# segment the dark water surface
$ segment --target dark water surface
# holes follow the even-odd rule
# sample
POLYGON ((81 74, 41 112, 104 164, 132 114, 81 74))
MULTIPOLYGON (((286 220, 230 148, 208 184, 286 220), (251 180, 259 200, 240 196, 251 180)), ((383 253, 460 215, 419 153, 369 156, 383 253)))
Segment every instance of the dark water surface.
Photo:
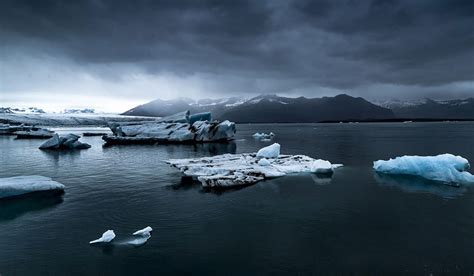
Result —
MULTIPOLYGON (((92 149, 74 152, 51 153, 38 150, 39 140, 16 140, 7 136, 0 136, 0 177, 37 174, 50 177, 68 186, 63 197, 34 197, 0 201, 0 275, 63 275, 86 274, 135 275, 170 274, 236 275, 269 274, 419 274, 440 273, 470 275, 474 272, 474 188, 441 186, 408 178, 388 178, 375 175, 371 168, 373 161, 406 154, 431 155, 446 153, 458 154, 474 162, 474 123, 375 123, 371 124, 303 124, 239 125, 235 143, 224 145, 115 146, 103 149, 101 137, 85 137, 80 140, 92 144, 92 149), (252 152, 270 143, 255 141, 250 135, 258 131, 276 132, 275 142, 281 143, 283 154, 303 154, 345 164, 327 181, 309 174, 289 176, 259 183, 250 187, 219 193, 205 192, 197 185, 182 183, 179 172, 162 162, 169 158, 185 158, 230 153, 252 152), (139 248, 118 244, 133 232, 149 225, 155 230, 147 243, 139 248), (87 242, 98 237, 107 229, 113 229, 117 235, 115 244, 104 247, 92 247, 87 242)), ((72 129, 78 134, 84 129, 72 129)), ((59 132, 71 132, 70 128, 59 132)))

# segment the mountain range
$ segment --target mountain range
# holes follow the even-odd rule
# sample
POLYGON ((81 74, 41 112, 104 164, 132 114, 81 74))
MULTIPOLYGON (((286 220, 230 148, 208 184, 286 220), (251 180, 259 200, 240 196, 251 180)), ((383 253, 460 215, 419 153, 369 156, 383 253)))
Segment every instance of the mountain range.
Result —
POLYGON ((474 98, 462 100, 437 101, 429 99, 414 102, 393 100, 375 103, 366 100, 360 97, 354 97, 344 94, 333 97, 311 98, 300 97, 296 98, 283 97, 265 94, 249 99, 244 99, 236 97, 216 99, 205 99, 196 101, 188 98, 179 98, 171 100, 162 100, 158 99, 131 109, 123 113, 123 115, 146 116, 165 116, 177 113, 184 110, 189 110, 193 113, 211 111, 215 119, 226 119, 240 123, 304 123, 328 121, 358 121, 412 119, 474 119, 474 98))

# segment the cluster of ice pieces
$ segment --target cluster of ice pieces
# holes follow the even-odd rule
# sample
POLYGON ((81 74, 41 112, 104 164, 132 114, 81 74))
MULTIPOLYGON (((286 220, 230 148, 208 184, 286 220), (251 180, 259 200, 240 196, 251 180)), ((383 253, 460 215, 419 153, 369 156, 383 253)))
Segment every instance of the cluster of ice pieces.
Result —
POLYGON ((264 141, 268 141, 272 139, 275 135, 273 132, 271 132, 267 134, 262 132, 263 133, 258 133, 258 132, 252 135, 255 139, 258 139, 264 141))
POLYGON ((235 123, 227 121, 220 122, 216 121, 211 121, 211 116, 209 112, 190 115, 188 111, 176 114, 154 122, 111 123, 109 126, 114 135, 107 135, 102 138, 109 144, 144 144, 167 143, 192 143, 229 141, 233 139, 236 131, 235 123))
MULTIPOLYGON (((146 227, 133 233, 134 238, 126 241, 123 243, 133 245, 135 246, 142 245, 151 237, 151 232, 154 230, 149 226, 146 227)), ((101 237, 95 240, 90 241, 89 244, 105 243, 109 243, 113 240, 114 240, 116 236, 114 231, 112 230, 107 230, 107 231, 103 233, 101 237)))
POLYGON ((54 181, 50 178, 42 176, 34 175, 29 176, 20 176, 4 178, 0 178, 0 198, 11 197, 35 192, 58 191, 63 191, 65 187, 64 185, 58 182, 54 181))
POLYGON ((165 161, 174 167, 178 168, 185 176, 192 177, 200 181, 203 187, 229 187, 243 185, 249 185, 268 178, 280 177, 288 174, 297 173, 315 173, 332 174, 334 169, 343 165, 337 164, 332 164, 328 161, 314 159, 304 155, 280 155, 280 145, 276 143, 261 149, 258 153, 228 154, 192 159, 173 159, 165 161))
POLYGON ((449 185, 456 184, 467 184, 474 183, 474 176, 467 171, 470 166, 468 160, 460 156, 456 156, 451 154, 441 154, 443 155, 431 156, 403 156, 388 160, 379 160, 374 162, 373 168, 379 173, 394 175, 411 175, 421 177, 430 180, 442 182, 449 185))
POLYGON ((44 142, 39 148, 42 149, 56 149, 54 150, 63 149, 87 149, 91 147, 89 144, 78 141, 80 137, 80 136, 73 134, 69 134, 62 136, 57 135, 59 134, 54 134, 51 138, 44 142))

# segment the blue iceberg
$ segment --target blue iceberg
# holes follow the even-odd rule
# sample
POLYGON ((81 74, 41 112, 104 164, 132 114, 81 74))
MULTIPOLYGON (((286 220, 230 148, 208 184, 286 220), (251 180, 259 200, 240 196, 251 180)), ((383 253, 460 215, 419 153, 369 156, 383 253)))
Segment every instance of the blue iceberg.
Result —
POLYGON ((456 156, 451 154, 441 154, 443 155, 431 156, 404 156, 393 159, 385 160, 379 160, 374 162, 373 167, 376 172, 385 174, 396 175, 409 175, 418 176, 429 180, 442 182, 449 185, 469 184, 474 183, 474 176, 467 171, 470 167, 468 160, 460 156, 456 156))

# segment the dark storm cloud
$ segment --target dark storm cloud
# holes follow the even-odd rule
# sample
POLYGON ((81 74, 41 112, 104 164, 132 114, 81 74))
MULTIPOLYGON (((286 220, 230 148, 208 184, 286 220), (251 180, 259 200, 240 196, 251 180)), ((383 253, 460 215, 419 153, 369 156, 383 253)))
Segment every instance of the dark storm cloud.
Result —
MULTIPOLYGON (((108 78, 123 72, 113 69, 114 64, 132 64, 151 74, 170 72, 178 75, 205 74, 241 77, 249 82, 254 78, 267 79, 269 89, 285 92, 300 87, 321 87, 350 90, 356 87, 380 84, 407 86, 441 86, 457 82, 474 82, 474 1, 465 0, 443 1, 380 0, 368 1, 167 1, 121 1, 91 0, 87 1, 29 0, 2 0, 0 6, 0 33, 5 52, 18 51, 43 52, 69 59, 80 66, 106 65, 113 68, 98 73, 108 78)), ((252 85, 230 83, 235 86, 242 85, 241 91, 252 89, 252 85)))

